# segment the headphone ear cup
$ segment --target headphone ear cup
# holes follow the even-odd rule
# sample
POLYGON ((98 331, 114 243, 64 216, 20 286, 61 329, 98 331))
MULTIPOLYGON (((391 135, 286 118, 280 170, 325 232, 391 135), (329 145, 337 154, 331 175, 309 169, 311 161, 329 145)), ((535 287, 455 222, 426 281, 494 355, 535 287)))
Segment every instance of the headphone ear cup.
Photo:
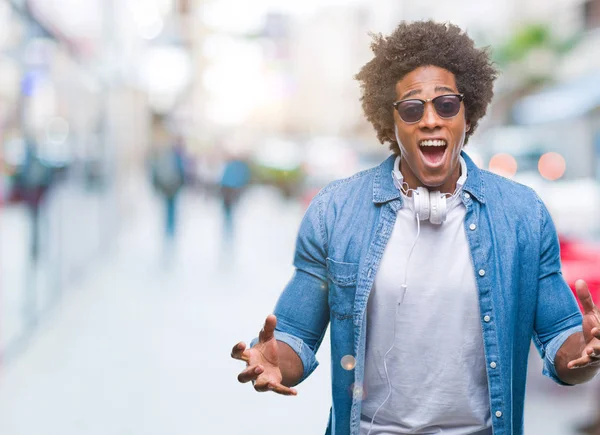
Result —
POLYGON ((430 217, 430 195, 427 189, 423 187, 418 187, 413 193, 413 198, 414 202, 415 214, 419 216, 419 220, 428 220, 430 217))
POLYGON ((445 221, 447 214, 447 198, 438 191, 435 191, 430 193, 429 197, 430 201, 430 223, 438 225, 445 221))

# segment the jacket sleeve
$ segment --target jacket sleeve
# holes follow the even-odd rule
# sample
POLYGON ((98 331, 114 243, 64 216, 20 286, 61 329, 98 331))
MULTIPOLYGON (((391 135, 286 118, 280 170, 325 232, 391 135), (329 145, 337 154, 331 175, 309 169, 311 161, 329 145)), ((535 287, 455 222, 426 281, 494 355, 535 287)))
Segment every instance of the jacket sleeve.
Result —
POLYGON ((554 363, 557 352, 569 336, 576 332, 581 331, 582 316, 573 293, 563 278, 561 270, 559 241, 554 224, 545 205, 538 199, 540 214, 541 235, 540 242, 540 263, 538 283, 538 298, 534 328, 534 341, 544 361, 543 374, 549 377, 558 384, 567 385, 558 377, 554 363))
MULTIPOLYGON (((329 321, 328 291, 326 267, 326 237, 323 219, 323 195, 319 194, 313 199, 304 216, 298 233, 294 258, 294 274, 278 299, 274 312, 278 319, 275 334, 276 339, 289 345, 299 356, 303 365, 303 375, 301 381, 311 374, 318 365, 316 353, 321 343, 329 321)), ((256 338, 251 344, 256 344, 256 338)))

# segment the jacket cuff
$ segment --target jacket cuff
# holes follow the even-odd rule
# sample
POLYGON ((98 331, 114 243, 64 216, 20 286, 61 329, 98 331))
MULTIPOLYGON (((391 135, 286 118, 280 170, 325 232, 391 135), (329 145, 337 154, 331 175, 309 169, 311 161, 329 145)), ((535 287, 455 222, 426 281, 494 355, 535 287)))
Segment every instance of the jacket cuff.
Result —
MULTIPOLYGON (((290 334, 275 330, 274 335, 277 341, 283 342, 290 346, 299 357, 303 365, 303 374, 299 382, 299 383, 305 380, 316 368, 319 364, 313 351, 300 339, 290 334)), ((252 347, 258 342, 258 338, 254 338, 250 343, 250 347, 252 347)))
POLYGON ((555 358, 558 351, 564 343, 566 339, 575 333, 582 331, 582 326, 580 325, 571 328, 563 332, 552 339, 546 347, 544 360, 543 375, 544 375, 550 378, 555 382, 560 385, 570 386, 571 384, 564 383, 558 376, 555 366, 555 358))

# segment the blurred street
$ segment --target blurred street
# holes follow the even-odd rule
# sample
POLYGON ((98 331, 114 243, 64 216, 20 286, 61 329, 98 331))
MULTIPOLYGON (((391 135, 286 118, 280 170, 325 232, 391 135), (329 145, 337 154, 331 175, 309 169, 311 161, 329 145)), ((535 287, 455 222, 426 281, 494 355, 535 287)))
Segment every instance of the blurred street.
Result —
MULTIPOLYGON (((171 260, 165 262, 162 241, 159 201, 141 181, 136 187, 135 212, 118 233, 114 249, 88 272, 85 279, 65 290, 65 301, 43 319, 38 331, 18 356, 17 363, 7 361, 0 374, 0 433, 4 435, 209 434, 302 435, 324 433, 330 403, 328 338, 319 352, 320 367, 300 388, 296 398, 255 393, 249 385, 238 384, 236 378, 242 366, 228 357, 232 346, 239 340, 249 341, 259 330, 264 316, 270 312, 281 289, 292 272, 291 261, 296 231, 304 209, 298 202, 285 200, 273 189, 261 187, 249 190, 242 200, 234 221, 235 239, 234 250, 222 240, 221 205, 214 197, 187 193, 182 198, 181 231, 171 260)), ((580 422, 592 408, 592 390, 598 383, 574 388, 559 388, 541 376, 537 353, 532 360, 526 412, 526 434, 571 435, 573 425, 580 422)))
MULTIPOLYGON (((372 57, 373 36, 390 34, 403 21, 434 20, 466 28, 477 47, 487 47, 500 73, 494 85, 494 98, 465 150, 478 167, 534 188, 548 208, 559 235, 563 278, 574 291, 576 279, 584 279, 600 306, 600 55, 600 0, 545 2, 538 0, 377 0, 306 0, 302 2, 227 0, 0 0, 0 393, 0 435, 183 435, 188 434, 303 435, 324 433, 331 403, 329 338, 319 352, 320 367, 299 389, 297 398, 260 394, 236 381, 243 364, 230 358, 231 347, 242 339, 247 343, 258 333, 291 275, 295 240, 300 220, 311 198, 326 184, 380 164, 391 152, 361 103, 363 91, 355 76, 372 57)), ((541 363, 536 352, 531 357, 525 413, 525 434, 575 435, 575 428, 600 412, 600 379, 576 388, 559 387, 541 375, 541 363)), ((388 117, 394 108, 386 102, 377 115, 388 117)))

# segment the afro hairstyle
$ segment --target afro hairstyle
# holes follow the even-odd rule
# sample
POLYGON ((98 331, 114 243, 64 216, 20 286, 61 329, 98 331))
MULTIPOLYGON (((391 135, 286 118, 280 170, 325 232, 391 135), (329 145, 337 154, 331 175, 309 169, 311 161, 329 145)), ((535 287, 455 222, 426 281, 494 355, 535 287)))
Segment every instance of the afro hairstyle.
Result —
POLYGON ((476 129, 479 121, 485 114, 493 95, 493 85, 498 73, 490 57, 489 48, 476 48, 472 39, 456 25, 431 21, 418 21, 414 22, 403 22, 387 37, 375 33, 371 46, 374 56, 355 76, 361 87, 361 103, 366 118, 373 126, 381 143, 390 142, 390 149, 398 155, 399 149, 394 133, 393 103, 396 99, 395 85, 406 75, 421 66, 436 66, 447 70, 454 74, 458 91, 464 95, 466 119, 470 122, 470 128, 466 133, 465 144, 476 129))

